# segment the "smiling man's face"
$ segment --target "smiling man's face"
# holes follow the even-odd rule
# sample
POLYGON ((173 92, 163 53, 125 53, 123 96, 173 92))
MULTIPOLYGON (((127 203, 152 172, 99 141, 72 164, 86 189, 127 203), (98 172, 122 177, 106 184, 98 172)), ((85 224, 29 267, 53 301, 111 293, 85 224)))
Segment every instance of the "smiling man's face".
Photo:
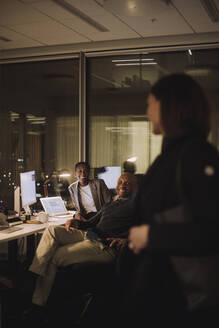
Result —
POLYGON ((89 176, 89 169, 86 167, 87 166, 82 164, 77 167, 75 171, 75 175, 80 184, 80 185, 84 186, 82 185, 86 185, 88 184, 89 176))
POLYGON ((128 174, 124 174, 118 179, 117 188, 117 193, 119 196, 120 197, 126 198, 132 195, 133 191, 133 183, 130 175, 128 174))

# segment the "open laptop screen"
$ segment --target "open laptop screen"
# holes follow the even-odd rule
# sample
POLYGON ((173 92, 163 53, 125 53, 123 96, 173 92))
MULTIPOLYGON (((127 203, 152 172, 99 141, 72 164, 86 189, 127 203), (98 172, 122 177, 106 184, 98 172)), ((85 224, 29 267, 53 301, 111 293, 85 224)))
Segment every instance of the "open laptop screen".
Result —
POLYGON ((40 198, 40 200, 44 209, 46 213, 50 215, 60 214, 64 213, 63 214, 67 212, 67 210, 63 201, 61 197, 59 196, 55 196, 57 197, 52 197, 40 198))

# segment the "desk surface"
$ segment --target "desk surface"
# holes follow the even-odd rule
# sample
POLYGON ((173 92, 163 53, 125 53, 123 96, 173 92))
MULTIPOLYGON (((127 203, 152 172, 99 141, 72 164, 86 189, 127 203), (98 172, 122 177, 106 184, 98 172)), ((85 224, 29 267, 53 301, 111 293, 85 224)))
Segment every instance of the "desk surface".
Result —
POLYGON ((6 242, 24 237, 38 232, 42 231, 47 227, 50 225, 62 225, 70 218, 56 218, 50 217, 48 222, 47 223, 37 224, 28 224, 25 223, 23 224, 18 225, 24 229, 8 233, 0 232, 0 243, 5 242, 6 242))

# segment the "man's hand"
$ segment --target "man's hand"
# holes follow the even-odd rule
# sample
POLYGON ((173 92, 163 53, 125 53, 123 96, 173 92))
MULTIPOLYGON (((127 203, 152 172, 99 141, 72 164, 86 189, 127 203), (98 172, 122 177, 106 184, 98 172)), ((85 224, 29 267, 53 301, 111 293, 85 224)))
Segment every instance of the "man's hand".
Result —
POLYGON ((79 222, 81 222, 77 219, 73 218, 74 219, 70 219, 66 221, 65 226, 66 230, 70 233, 72 233, 72 230, 69 228, 73 227, 77 229, 79 228, 79 222))
POLYGON ((88 221, 78 212, 76 212, 74 216, 75 219, 83 221, 88 221))
POLYGON ((109 241, 111 241, 110 245, 108 246, 112 248, 114 247, 118 250, 120 250, 124 248, 127 244, 128 243, 128 239, 122 238, 105 238, 109 241))
POLYGON ((135 254, 139 254, 141 250, 147 247, 149 236, 150 226, 145 224, 143 225, 131 228, 130 230, 128 240, 129 238, 129 247, 135 254))

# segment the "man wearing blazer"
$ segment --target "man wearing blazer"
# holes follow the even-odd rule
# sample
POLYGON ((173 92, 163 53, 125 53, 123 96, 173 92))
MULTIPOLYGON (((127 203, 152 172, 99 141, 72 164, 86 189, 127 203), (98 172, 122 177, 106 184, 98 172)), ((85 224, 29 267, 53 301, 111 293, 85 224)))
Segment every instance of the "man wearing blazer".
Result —
POLYGON ((73 205, 77 211, 75 216, 78 220, 82 215, 86 219, 90 218, 98 212, 104 204, 112 201, 110 192, 105 183, 102 179, 89 179, 90 167, 88 163, 84 162, 78 162, 75 166, 75 174, 77 181, 71 184, 68 188, 70 194, 72 199, 73 205))

